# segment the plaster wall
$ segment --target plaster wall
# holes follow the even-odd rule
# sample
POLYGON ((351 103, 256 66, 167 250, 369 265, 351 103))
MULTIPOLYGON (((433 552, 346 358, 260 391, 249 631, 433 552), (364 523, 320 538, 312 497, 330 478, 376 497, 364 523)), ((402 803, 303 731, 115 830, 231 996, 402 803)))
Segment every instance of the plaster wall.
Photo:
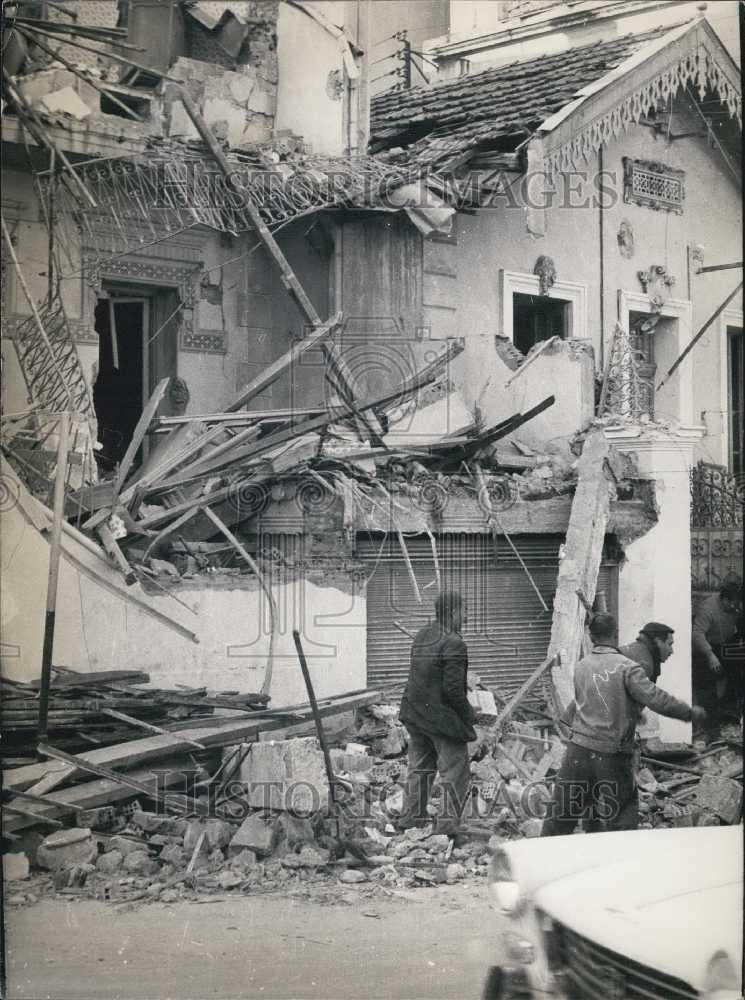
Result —
MULTIPOLYGON (((63 559, 61 565, 53 662, 83 671, 136 668, 149 673, 151 685, 172 687, 177 684, 221 690, 259 691, 264 678, 269 641, 268 605, 253 576, 214 578, 205 583, 184 581, 175 592, 179 600, 195 609, 192 615, 167 594, 146 598, 153 607, 178 620, 199 637, 197 645, 101 587, 63 559)), ((299 628, 318 698, 362 688, 366 686, 366 605, 364 595, 349 588, 345 591, 300 580, 275 584, 272 591, 279 608, 280 632, 276 639, 271 694, 273 708, 307 701, 291 630, 299 628)), ((39 677, 49 548, 46 540, 15 506, 1 517, 3 589, 0 602, 3 640, 2 675, 21 681, 39 677)), ((103 571, 121 586, 117 569, 103 571)), ((139 584, 131 590, 143 595, 139 584)))
MULTIPOLYGON (((669 625, 675 630, 673 655, 662 667, 659 686, 690 704, 691 700, 691 630, 689 472, 694 443, 689 436, 651 432, 647 434, 606 431, 606 436, 619 451, 633 456, 638 465, 641 478, 655 479, 655 494, 658 507, 658 521, 647 533, 627 546, 619 577, 619 639, 623 644, 632 641, 646 621, 657 621, 669 625)), ((651 724, 657 721, 659 736, 666 741, 690 741, 691 727, 689 723, 652 715, 651 724)))
MULTIPOLYGON (((282 3, 279 10, 278 29, 278 65, 279 79, 275 127, 277 131, 288 130, 302 137, 312 153, 335 156, 344 154, 344 113, 347 85, 339 40, 308 15, 287 3, 282 3)), ((343 15, 343 4, 316 4, 333 24, 336 14, 343 15)))
MULTIPOLYGON (((703 244, 706 264, 742 259, 741 199, 739 190, 719 151, 710 149, 707 138, 686 138, 669 143, 642 126, 634 126, 602 152, 602 178, 599 158, 580 168, 575 176, 564 175, 545 214, 545 235, 537 239, 528 233, 525 203, 518 181, 513 194, 496 196, 493 206, 458 218, 457 257, 458 280, 448 287, 457 307, 457 328, 466 341, 511 333, 505 328, 499 275, 502 269, 531 275, 539 255, 548 255, 554 260, 558 279, 586 288, 586 328, 574 328, 571 335, 590 340, 600 370, 617 319, 628 325, 628 311, 619 317, 619 293, 623 291, 646 300, 637 272, 659 263, 676 279, 669 295, 684 305, 690 302, 690 335, 668 320, 661 325, 657 354, 662 363, 657 381, 679 353, 671 335, 677 329, 685 343, 703 324, 739 281, 736 270, 689 276, 688 245, 703 244), (623 202, 623 156, 658 161, 685 171, 685 203, 681 216, 623 202), (629 221, 634 234, 633 256, 623 257, 617 236, 623 219, 629 221), (600 273, 602 215, 603 283, 600 273)), ((721 429, 727 402, 723 400, 719 326, 715 324, 672 378, 656 415, 664 420, 680 417, 678 402, 687 390, 691 399, 687 423, 707 425, 707 433, 696 447, 695 456, 719 463, 727 461, 721 429)), ((702 130, 691 108, 678 101, 671 123, 671 134, 702 130)), ((549 294, 562 297, 555 289, 549 294)))

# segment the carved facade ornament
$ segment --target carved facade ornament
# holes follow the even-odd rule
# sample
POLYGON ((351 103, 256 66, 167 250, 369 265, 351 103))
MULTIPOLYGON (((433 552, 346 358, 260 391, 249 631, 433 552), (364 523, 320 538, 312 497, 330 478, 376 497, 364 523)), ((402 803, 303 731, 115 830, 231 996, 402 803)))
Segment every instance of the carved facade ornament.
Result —
POLYGON ((670 290, 675 283, 675 278, 669 274, 663 265, 651 265, 647 271, 638 271, 637 275, 644 291, 648 295, 651 308, 653 312, 659 312, 670 296, 670 290))
POLYGON ((174 416, 182 416, 185 412, 190 399, 190 395, 186 381, 180 377, 176 376, 171 378, 168 390, 169 400, 171 404, 172 412, 174 416))
POLYGON ((635 246, 634 232, 631 222, 625 218, 621 221, 617 235, 617 240, 620 252, 624 258, 629 259, 634 256, 635 246))
POLYGON ((540 255, 537 260, 533 270, 533 274, 539 277, 539 283, 540 295, 544 296, 548 295, 549 291, 556 281, 557 275, 555 264, 552 257, 544 255, 540 255))

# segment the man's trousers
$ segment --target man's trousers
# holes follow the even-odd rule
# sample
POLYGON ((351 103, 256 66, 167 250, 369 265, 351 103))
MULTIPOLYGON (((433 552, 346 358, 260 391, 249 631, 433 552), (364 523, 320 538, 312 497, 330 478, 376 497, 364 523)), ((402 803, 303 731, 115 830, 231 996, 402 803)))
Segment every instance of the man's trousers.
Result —
POLYGON ((467 743, 451 740, 436 734, 427 733, 408 724, 406 728, 409 735, 408 754, 408 770, 403 811, 399 820, 402 826, 424 825, 428 820, 427 806, 436 774, 439 773, 439 782, 442 792, 442 804, 435 826, 437 833, 451 834, 457 832, 468 797, 470 785, 470 765, 467 743))
POLYGON ((603 753, 569 743, 554 785, 553 795, 542 829, 542 836, 571 834, 581 818, 588 832, 637 829, 639 821, 638 799, 631 753, 603 753))

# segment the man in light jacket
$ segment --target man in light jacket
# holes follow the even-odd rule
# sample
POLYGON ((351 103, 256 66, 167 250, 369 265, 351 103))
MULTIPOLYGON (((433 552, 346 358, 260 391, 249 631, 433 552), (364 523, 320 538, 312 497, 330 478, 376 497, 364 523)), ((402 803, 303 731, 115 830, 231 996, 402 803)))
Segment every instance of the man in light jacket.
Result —
POLYGON ((563 721, 570 726, 571 733, 562 764, 555 783, 553 797, 542 831, 542 837, 572 833, 579 819, 588 819, 588 831, 637 829, 639 820, 638 799, 633 766, 634 737, 641 713, 645 707, 662 715, 687 721, 703 718, 705 714, 701 708, 693 708, 652 684, 643 667, 624 656, 616 647, 617 621, 609 614, 598 614, 591 621, 590 634, 594 644, 592 652, 577 663, 574 676, 575 700, 563 721))
POLYGON ((460 594, 444 590, 435 601, 436 620, 419 631, 412 642, 410 671, 400 710, 400 719, 409 733, 408 772, 403 811, 398 824, 400 829, 423 825, 428 821, 427 806, 435 777, 438 772, 443 793, 442 813, 435 825, 436 832, 454 836, 458 831, 470 784, 470 765, 467 742, 477 739, 473 726, 474 714, 467 697, 468 653, 460 631, 466 619, 465 605, 460 594))

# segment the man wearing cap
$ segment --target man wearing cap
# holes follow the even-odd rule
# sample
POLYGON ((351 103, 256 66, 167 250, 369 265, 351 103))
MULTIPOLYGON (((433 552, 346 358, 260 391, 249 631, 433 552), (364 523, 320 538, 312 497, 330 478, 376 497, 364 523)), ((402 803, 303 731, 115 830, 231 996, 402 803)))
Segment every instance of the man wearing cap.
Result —
POLYGON ((542 831, 542 837, 572 833, 579 819, 588 820, 589 831, 636 829, 639 821, 638 800, 633 763, 634 737, 642 710, 646 707, 661 715, 686 721, 702 719, 706 714, 700 707, 693 708, 653 684, 644 668, 621 653, 616 646, 616 619, 609 614, 601 613, 593 616, 589 628, 594 649, 577 663, 574 674, 575 700, 563 718, 571 731, 563 762, 554 784, 553 798, 542 831))
POLYGON ((706 709, 714 727, 720 724, 722 713, 731 714, 738 718, 741 712, 741 693, 742 677, 733 656, 728 653, 728 648, 741 626, 742 612, 742 585, 738 582, 728 582, 721 587, 719 593, 704 600, 696 608, 693 619, 692 639, 694 700, 706 709))
POLYGON ((641 630, 635 641, 619 648, 619 652, 642 667, 652 683, 657 683, 661 670, 661 666, 673 653, 674 629, 664 624, 657 622, 649 622, 641 630))

